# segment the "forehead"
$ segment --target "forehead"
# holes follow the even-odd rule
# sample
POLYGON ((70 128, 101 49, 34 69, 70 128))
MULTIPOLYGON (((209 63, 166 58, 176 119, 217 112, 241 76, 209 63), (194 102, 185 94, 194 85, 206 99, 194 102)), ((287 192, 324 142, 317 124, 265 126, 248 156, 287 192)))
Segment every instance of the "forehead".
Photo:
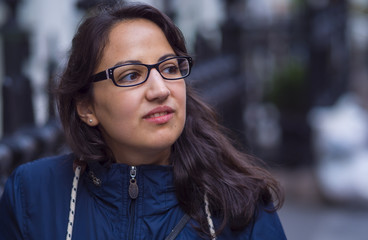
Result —
POLYGON ((167 42, 167 38, 161 28, 155 23, 146 19, 139 18, 133 19, 123 20, 114 24, 108 34, 108 40, 106 45, 116 44, 123 43, 128 47, 128 43, 135 45, 142 43, 140 40, 147 39, 147 43, 151 38, 156 38, 156 41, 158 37, 160 41, 167 42))
POLYGON ((127 32, 129 32, 135 30, 137 31, 146 30, 146 31, 150 29, 155 30, 161 31, 162 32, 161 28, 155 23, 147 19, 143 18, 134 18, 132 19, 126 19, 116 22, 111 28, 111 29, 109 33, 109 38, 110 38, 112 34, 127 32))
POLYGON ((146 19, 131 19, 129 20, 124 20, 115 24, 109 33, 108 40, 104 49, 101 63, 106 62, 111 66, 112 63, 118 61, 139 60, 148 56, 172 53, 174 52, 165 35, 159 26, 152 22, 146 19))

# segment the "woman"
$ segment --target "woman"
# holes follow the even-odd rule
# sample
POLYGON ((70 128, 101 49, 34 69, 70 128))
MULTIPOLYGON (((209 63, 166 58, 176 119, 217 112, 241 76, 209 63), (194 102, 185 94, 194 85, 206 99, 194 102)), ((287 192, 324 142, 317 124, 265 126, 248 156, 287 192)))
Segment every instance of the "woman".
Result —
POLYGON ((196 97, 184 80, 190 73, 192 60, 188 55, 182 34, 169 18, 153 7, 141 4, 115 6, 104 9, 86 19, 79 28, 73 40, 70 58, 57 90, 59 113, 72 154, 39 160, 19 167, 8 180, 0 205, 0 235, 5 239, 97 239, 229 239, 286 239, 276 211, 280 206, 282 197, 277 182, 249 156, 237 151, 223 133, 215 118, 213 111, 196 97))

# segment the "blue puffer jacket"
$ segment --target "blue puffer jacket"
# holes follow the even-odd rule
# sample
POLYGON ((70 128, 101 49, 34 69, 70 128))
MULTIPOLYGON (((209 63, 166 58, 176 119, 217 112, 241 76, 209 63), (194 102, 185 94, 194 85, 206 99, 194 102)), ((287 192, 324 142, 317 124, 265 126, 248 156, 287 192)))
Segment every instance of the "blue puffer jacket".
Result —
MULTIPOLYGON (((88 166, 80 178, 78 186, 73 233, 73 239, 103 240, 124 239, 164 239, 181 219, 184 214, 178 204, 173 185, 172 166, 141 166, 137 167, 136 181, 139 191, 138 197, 134 200, 129 197, 128 190, 130 179, 130 167, 122 164, 113 164, 111 168, 102 167, 97 163, 88 166)), ((28 163, 17 168, 8 180, 4 193, 0 201, 0 239, 21 239, 54 240, 66 238, 72 183, 74 175, 73 168, 73 155, 65 155, 57 157, 48 158, 28 163)), ((254 224, 240 232, 233 232, 228 228, 216 239, 262 239, 273 240, 286 239, 278 217, 276 213, 271 214, 261 211, 254 224)), ((176 239, 202 239, 194 229, 195 222, 190 220, 176 239)))

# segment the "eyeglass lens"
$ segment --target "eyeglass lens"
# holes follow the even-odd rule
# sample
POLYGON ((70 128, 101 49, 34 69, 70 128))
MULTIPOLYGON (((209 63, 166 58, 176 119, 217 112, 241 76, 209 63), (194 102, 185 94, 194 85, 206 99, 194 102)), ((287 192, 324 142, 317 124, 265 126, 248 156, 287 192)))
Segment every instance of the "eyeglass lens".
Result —
MULTIPOLYGON (((120 66, 114 69, 113 74, 114 79, 116 83, 121 86, 125 86, 134 85, 144 82, 147 78, 149 71, 148 66, 141 64, 130 64, 126 65, 120 66)), ((185 58, 172 58, 166 60, 162 62, 158 65, 159 72, 164 79, 171 80, 180 79, 187 76, 190 70, 189 61, 185 58)))

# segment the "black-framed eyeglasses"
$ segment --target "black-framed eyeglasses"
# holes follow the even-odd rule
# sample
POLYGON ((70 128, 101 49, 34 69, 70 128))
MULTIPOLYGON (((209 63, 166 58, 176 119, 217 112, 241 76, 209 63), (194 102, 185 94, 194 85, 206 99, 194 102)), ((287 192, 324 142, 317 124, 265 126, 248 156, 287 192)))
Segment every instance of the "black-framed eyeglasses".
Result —
POLYGON ((91 81, 95 82, 102 81, 107 79, 111 79, 116 86, 121 87, 130 87, 138 85, 144 83, 148 79, 151 69, 155 68, 159 72, 163 79, 170 80, 176 80, 184 78, 189 76, 191 70, 192 64, 192 58, 185 56, 175 56, 163 60, 155 64, 150 65, 139 63, 129 63, 116 66, 110 68, 91 76, 91 81))

